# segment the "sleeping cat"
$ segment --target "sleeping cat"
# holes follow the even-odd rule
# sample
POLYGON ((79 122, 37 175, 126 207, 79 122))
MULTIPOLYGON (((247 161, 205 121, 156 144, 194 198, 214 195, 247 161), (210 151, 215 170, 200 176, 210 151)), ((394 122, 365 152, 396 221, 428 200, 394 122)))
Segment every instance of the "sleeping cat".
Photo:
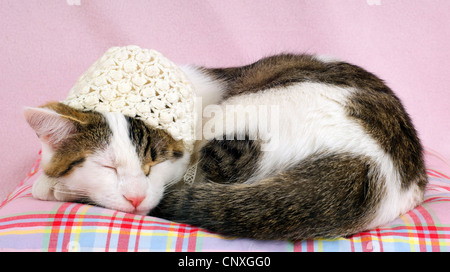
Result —
POLYGON ((61 103, 50 103, 39 108, 26 108, 25 117, 42 142, 42 164, 44 171, 33 187, 33 196, 42 200, 80 201, 126 212, 152 215, 201 227, 228 236, 261 239, 278 239, 291 240, 346 236, 385 224, 421 203, 427 182, 420 141, 408 115, 397 97, 379 78, 357 66, 345 62, 308 55, 284 54, 265 58, 247 66, 215 69, 190 66, 182 67, 194 87, 196 95, 202 97, 204 106, 215 103, 227 116, 225 107, 232 105, 276 105, 278 114, 276 138, 268 131, 257 128, 264 119, 248 120, 243 125, 224 130, 216 129, 214 137, 197 141, 194 152, 187 152, 180 143, 163 130, 154 128, 140 120, 117 113, 104 113, 77 110, 61 103), (182 181, 186 171, 195 168, 195 182, 189 184, 182 181), (273 149, 263 149, 272 141, 277 141, 273 149))

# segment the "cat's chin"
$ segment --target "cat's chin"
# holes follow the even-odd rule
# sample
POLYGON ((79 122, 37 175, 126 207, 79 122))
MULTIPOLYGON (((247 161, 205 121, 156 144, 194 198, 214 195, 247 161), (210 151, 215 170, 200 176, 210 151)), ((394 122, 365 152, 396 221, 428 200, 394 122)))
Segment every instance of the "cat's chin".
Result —
POLYGON ((137 209, 137 211, 136 209, 134 213, 133 211, 134 214, 141 215, 145 216, 145 215, 149 214, 150 210, 151 209, 147 209, 143 210, 137 209))
POLYGON ((136 209, 113 209, 116 210, 127 213, 133 214, 140 215, 144 216, 149 214, 151 210, 152 209, 143 209, 140 208, 136 209))

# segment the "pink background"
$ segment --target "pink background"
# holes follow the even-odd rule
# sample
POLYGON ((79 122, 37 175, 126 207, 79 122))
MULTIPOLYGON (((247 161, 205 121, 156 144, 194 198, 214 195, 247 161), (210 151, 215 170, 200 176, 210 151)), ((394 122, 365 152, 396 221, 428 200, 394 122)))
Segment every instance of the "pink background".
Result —
POLYGON ((304 52, 331 55, 358 64, 385 79, 403 101, 417 128, 425 146, 437 150, 446 157, 450 157, 450 97, 449 93, 450 79, 450 1, 446 0, 294 0, 274 1, 226 0, 209 1, 79 0, 0 0, 0 104, 1 132, 0 199, 19 183, 33 163, 40 148, 39 142, 22 117, 22 107, 27 106, 37 106, 51 100, 62 100, 80 75, 110 46, 135 44, 145 48, 156 49, 178 64, 192 63, 211 66, 220 66, 245 64, 267 55, 282 52, 304 52), (369 2, 378 3, 370 6, 369 2))

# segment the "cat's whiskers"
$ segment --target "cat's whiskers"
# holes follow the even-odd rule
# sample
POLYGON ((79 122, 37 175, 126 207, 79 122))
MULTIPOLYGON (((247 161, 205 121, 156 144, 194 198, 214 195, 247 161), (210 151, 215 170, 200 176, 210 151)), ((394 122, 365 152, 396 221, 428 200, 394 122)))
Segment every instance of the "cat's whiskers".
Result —
POLYGON ((180 181, 177 179, 173 179, 169 180, 166 184, 162 185, 164 186, 164 191, 167 191, 165 190, 171 187, 178 182, 180 181))
POLYGON ((81 190, 75 190, 71 191, 58 189, 54 188, 53 191, 59 193, 73 196, 77 196, 84 197, 82 198, 88 197, 88 194, 85 192, 81 190))

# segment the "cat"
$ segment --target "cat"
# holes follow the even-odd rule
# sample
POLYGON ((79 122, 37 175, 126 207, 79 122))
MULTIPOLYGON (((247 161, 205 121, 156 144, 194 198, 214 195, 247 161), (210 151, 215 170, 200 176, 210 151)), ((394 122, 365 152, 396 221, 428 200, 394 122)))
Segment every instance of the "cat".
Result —
POLYGON ((156 216, 182 223, 191 224, 226 236, 259 239, 291 240, 344 237, 388 223, 421 203, 427 181, 420 140, 414 127, 400 100, 381 79, 360 67, 343 61, 304 54, 281 54, 263 58, 256 62, 242 67, 210 68, 195 66, 182 66, 183 70, 193 85, 197 96, 202 97, 204 106, 216 105, 226 113, 225 107, 232 105, 276 105, 278 110, 277 135, 261 135, 268 132, 257 130, 250 123, 265 120, 247 120, 243 126, 236 126, 233 131, 216 130, 214 137, 196 141, 194 153, 187 152, 182 145, 163 130, 154 128, 140 120, 117 113, 100 113, 93 111, 80 111, 58 102, 52 102, 38 108, 25 108, 25 118, 41 140, 43 173, 33 186, 33 196, 42 200, 79 201, 125 212, 156 216), (185 174, 192 166, 196 166, 195 181, 191 184, 182 181, 185 174), (268 143, 276 140, 276 144, 271 150, 264 150, 268 143))

